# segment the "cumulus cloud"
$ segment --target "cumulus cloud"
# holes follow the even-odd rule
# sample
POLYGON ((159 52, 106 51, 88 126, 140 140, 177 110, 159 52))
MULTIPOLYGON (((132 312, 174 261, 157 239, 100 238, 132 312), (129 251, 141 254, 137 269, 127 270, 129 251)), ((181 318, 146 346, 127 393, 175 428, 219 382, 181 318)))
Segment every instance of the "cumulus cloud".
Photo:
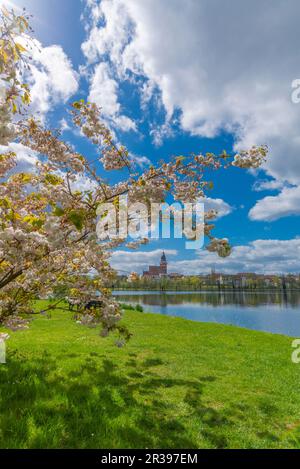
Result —
POLYGON ((129 117, 125 116, 120 113, 121 109, 120 103, 118 101, 118 84, 116 80, 111 77, 111 73, 108 64, 103 61, 96 66, 90 82, 89 101, 93 102, 100 107, 104 118, 111 120, 114 126, 125 132, 131 130, 136 131, 136 124, 129 117))
MULTIPOLYGON (((0 146, 0 152, 7 153, 5 152, 11 151, 16 154, 16 158, 17 164, 10 173, 34 173, 36 170, 36 165, 39 160, 39 157, 37 153, 23 145, 19 143, 12 143, 8 146, 0 146)), ((98 184, 89 177, 85 175, 77 174, 75 180, 70 182, 71 189, 74 191, 94 191, 98 184)), ((64 178, 67 176, 61 171, 56 172, 60 177, 64 178)))
MULTIPOLYGON (((142 87, 142 106, 146 105, 154 89, 158 90, 169 123, 175 111, 180 111, 180 124, 183 130, 199 136, 214 137, 224 130, 233 134, 236 149, 247 148, 255 144, 269 144, 270 156, 265 169, 275 180, 288 182, 293 185, 300 185, 300 140, 299 135, 300 107, 291 102, 291 83, 299 74, 298 48, 299 43, 298 20, 300 13, 300 3, 296 0, 285 2, 263 2, 256 0, 223 2, 218 0, 191 0, 185 3, 183 9, 181 0, 164 1, 158 0, 106 0, 88 2, 94 15, 89 37, 82 47, 89 61, 96 61, 107 56, 119 77, 124 77, 128 73, 143 76, 147 84, 142 87)), ((163 139, 167 134, 158 137, 163 139)))
POLYGON ((262 199, 257 202, 255 206, 251 209, 249 213, 249 217, 251 220, 262 221, 273 221, 278 219, 284 217, 292 215, 300 215, 300 186, 295 186, 297 187, 285 188, 278 195, 274 196, 269 196, 262 199))
POLYGON ((31 50, 32 60, 30 71, 27 71, 29 81, 31 85, 32 111, 39 113, 41 118, 45 117, 46 113, 50 111, 54 105, 68 101, 77 91, 79 86, 79 79, 78 75, 74 70, 71 62, 60 45, 52 45, 48 47, 44 47, 35 39, 31 50))
MULTIPOLYGON (((128 273, 133 271, 140 272, 147 269, 148 265, 152 264, 159 265, 160 259, 162 254, 162 250, 156 250, 146 252, 136 251, 121 251, 123 250, 116 251, 112 254, 110 262, 113 268, 122 273, 128 273)), ((165 254, 169 257, 177 255, 177 250, 170 250, 165 250, 165 254)))
POLYGON ((94 102, 101 108, 104 115, 113 115, 119 112, 120 106, 117 100, 117 82, 110 77, 108 64, 104 62, 98 64, 95 70, 95 72, 91 81, 91 85, 90 89, 89 100, 94 102))
MULTIPOLYGON (((206 274, 210 272, 213 266, 218 272, 229 273, 253 272, 265 274, 300 273, 299 263, 300 251, 300 238, 286 240, 275 240, 271 239, 254 241, 246 245, 235 246, 231 256, 227 258, 220 258, 214 253, 209 252, 205 250, 195 251, 195 257, 191 260, 176 260, 175 256, 178 254, 176 250, 166 250, 169 266, 169 272, 176 272, 188 275, 206 274)), ((140 273, 147 268, 150 263, 158 264, 161 254, 161 249, 147 252, 135 252, 119 251, 114 253, 112 257, 112 264, 114 268, 120 271, 136 271, 140 273)))
POLYGON ((65 118, 62 118, 60 122, 60 130, 62 133, 67 131, 71 130, 71 128, 69 124, 65 118))
POLYGON ((88 1, 89 12, 87 16, 88 20, 87 28, 90 28, 88 39, 82 45, 82 50, 90 63, 97 62, 98 58, 104 56, 109 51, 111 60, 115 63, 118 63, 131 34, 132 24, 125 3, 119 0, 115 1, 107 0, 100 1, 96 0, 88 1), (98 27, 101 23, 102 27, 98 27))
POLYGON ((34 172, 36 167, 36 163, 38 162, 38 158, 37 153, 30 149, 19 143, 11 143, 7 146, 0 146, 0 153, 5 153, 9 151, 14 152, 16 155, 17 164, 15 168, 14 168, 12 172, 34 172))
POLYGON ((83 175, 77 175, 74 181, 71 181, 70 184, 72 191, 79 191, 83 192, 87 191, 91 191, 93 192, 97 187, 97 183, 90 178, 90 177, 83 175))
POLYGON ((217 198, 211 198, 207 197, 207 198, 200 199, 200 202, 204 203, 204 208, 206 212, 212 210, 213 210, 217 212, 217 218, 221 218, 222 217, 228 215, 233 211, 233 207, 231 207, 228 203, 221 199, 217 198))
POLYGON ((234 246, 231 256, 227 258, 220 258, 215 254, 204 250, 199 252, 195 259, 189 260, 171 262, 170 269, 187 274, 208 273, 213 266, 217 271, 227 273, 254 272, 264 274, 278 274, 292 272, 299 273, 300 238, 288 240, 256 240, 246 245, 234 246))
POLYGON ((130 154, 129 156, 132 163, 140 167, 141 168, 152 165, 151 164, 151 162, 149 158, 145 156, 136 155, 134 154, 130 154))
POLYGON ((151 124, 150 127, 151 127, 150 134, 152 137, 154 145, 158 147, 162 145, 163 142, 166 138, 171 137, 174 135, 174 131, 170 122, 165 122, 165 123, 161 125, 157 125, 151 124))
POLYGON ((256 180, 252 188, 252 189, 257 192, 264 191, 272 191, 282 189, 285 185, 284 181, 274 179, 270 180, 256 180))

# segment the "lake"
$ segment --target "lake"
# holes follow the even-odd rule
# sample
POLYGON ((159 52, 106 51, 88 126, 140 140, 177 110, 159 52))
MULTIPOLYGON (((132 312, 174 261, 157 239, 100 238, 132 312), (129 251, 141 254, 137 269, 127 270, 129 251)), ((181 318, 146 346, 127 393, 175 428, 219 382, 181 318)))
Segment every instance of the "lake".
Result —
POLYGON ((244 292, 240 291, 236 292, 231 291, 225 292, 214 291, 192 292, 185 292, 129 291, 115 291, 114 295, 121 303, 129 303, 133 305, 140 304, 146 312, 151 312, 165 315, 182 317, 190 320, 204 322, 211 322, 234 325, 250 329, 282 334, 300 338, 300 291, 274 292, 244 292))

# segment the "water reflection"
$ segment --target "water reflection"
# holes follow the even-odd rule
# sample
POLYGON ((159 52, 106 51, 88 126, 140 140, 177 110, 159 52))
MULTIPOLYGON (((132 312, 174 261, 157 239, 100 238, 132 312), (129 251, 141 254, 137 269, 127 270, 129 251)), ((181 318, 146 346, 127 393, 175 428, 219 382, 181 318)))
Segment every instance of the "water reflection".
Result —
POLYGON ((142 305, 145 311, 174 316, 179 316, 198 321, 232 324, 253 329, 285 334, 292 336, 300 337, 300 291, 288 291, 284 292, 278 291, 246 292, 241 291, 235 292, 214 291, 194 292, 163 292, 121 291, 114 293, 120 302, 142 305))

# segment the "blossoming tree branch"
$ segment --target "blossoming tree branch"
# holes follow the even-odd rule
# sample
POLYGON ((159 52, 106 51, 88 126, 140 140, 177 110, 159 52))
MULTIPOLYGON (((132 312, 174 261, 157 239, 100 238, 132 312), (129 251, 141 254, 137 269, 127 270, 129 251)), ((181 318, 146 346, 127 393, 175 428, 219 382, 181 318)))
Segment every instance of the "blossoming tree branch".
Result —
MULTIPOLYGON (((27 320, 33 313, 33 304, 36 299, 48 297, 61 284, 77 302, 82 323, 101 324, 101 336, 106 336, 110 331, 117 330, 126 338, 130 337, 128 331, 119 325, 121 312, 106 286, 115 274, 109 263, 112 250, 128 241, 121 238, 99 242, 96 235, 97 211, 99 205, 112 201, 118 210, 119 196, 126 194, 129 202, 137 201, 149 205, 154 202, 163 203, 170 193, 175 200, 190 202, 205 197, 212 184, 206 176, 209 171, 234 166, 242 168, 258 168, 267 156, 267 146, 255 147, 235 155, 203 153, 175 157, 143 171, 136 168, 126 148, 115 142, 111 131, 101 116, 101 110, 96 105, 82 101, 73 103, 70 108, 73 124, 95 147, 98 157, 96 162, 88 155, 81 155, 69 144, 62 140, 60 132, 45 128, 30 112, 30 87, 26 81, 30 64, 30 50, 34 41, 26 12, 22 15, 3 9, 0 18, 0 144, 5 150, 0 153, 0 324, 15 330, 27 327, 27 320), (21 144, 37 156, 37 162, 32 172, 20 172, 17 163, 17 155, 8 148, 13 141, 21 144), (101 305, 88 311, 84 307, 97 291, 101 293, 101 305), (109 183, 109 171, 119 171, 120 183, 109 183), (89 188, 79 190, 77 182, 81 177, 90 182, 89 188)), ((224 257, 230 254, 231 249, 227 239, 216 239, 212 233, 216 212, 210 211, 205 214, 205 234, 209 241, 206 248, 224 257)), ((137 240, 136 247, 147 240, 137 240)))

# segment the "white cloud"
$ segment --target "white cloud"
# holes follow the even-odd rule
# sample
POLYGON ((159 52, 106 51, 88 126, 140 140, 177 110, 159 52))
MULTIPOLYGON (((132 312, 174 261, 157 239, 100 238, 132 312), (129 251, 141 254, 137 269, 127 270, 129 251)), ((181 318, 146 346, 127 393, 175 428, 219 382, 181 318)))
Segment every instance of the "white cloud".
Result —
POLYGON ((300 186, 296 186, 298 187, 285 188, 278 195, 274 196, 269 196, 262 199, 257 202, 255 206, 251 209, 249 213, 249 217, 251 220, 262 221, 273 221, 278 219, 282 217, 293 215, 300 215, 300 186))
POLYGON ((89 24, 91 28, 87 41, 82 44, 82 49, 87 58, 90 63, 96 62, 98 58, 104 56, 109 50, 111 59, 114 63, 118 63, 128 41, 132 27, 126 6, 123 1, 115 0, 104 0, 100 2, 98 1, 89 2, 90 10, 92 13, 92 18, 89 11, 87 16, 89 24), (99 22, 104 26, 99 28, 99 22))
MULTIPOLYGON (((173 258, 179 253, 175 250, 165 250, 169 266, 169 272, 176 272, 188 275, 193 275, 209 273, 213 267, 219 272, 227 273, 254 272, 264 274, 278 274, 291 272, 300 273, 299 261, 300 253, 300 238, 287 240, 275 240, 271 239, 263 240, 256 240, 246 245, 242 245, 234 247, 231 256, 227 258, 219 258, 216 253, 211 253, 205 250, 195 251, 195 257, 191 260, 177 260, 173 258)), ((149 264, 158 265, 162 250, 155 250, 147 252, 136 252, 118 251, 113 254, 112 259, 112 266, 120 271, 136 271, 140 273, 147 268, 149 264)))
POLYGON ((110 72, 108 64, 103 61, 96 66, 95 71, 91 80, 88 100, 98 105, 102 111, 103 117, 112 121, 111 123, 116 127, 125 132, 131 130, 136 131, 136 124, 128 117, 121 114, 120 115, 121 107, 118 101, 118 84, 116 80, 112 78, 110 72))
POLYGON ((66 119, 64 118, 62 118, 60 122, 60 128, 61 132, 63 132, 71 130, 71 129, 66 119))
POLYGON ((137 131, 136 124, 133 120, 128 117, 123 115, 118 115, 120 116, 112 116, 113 120, 113 123, 115 126, 116 127, 124 132, 133 131, 137 131))
POLYGON ((32 59, 30 66, 30 70, 26 72, 31 86, 32 110, 39 113, 42 120, 46 113, 50 111, 53 106, 58 104, 67 102, 78 90, 79 84, 79 76, 74 70, 71 62, 60 45, 52 45, 48 47, 44 47, 36 40, 32 45, 31 53, 32 59))
POLYGON ((203 202, 205 211, 213 210, 217 212, 217 218, 220 218, 224 216, 228 215, 233 211, 233 207, 231 207, 228 203, 221 199, 217 198, 216 199, 207 197, 207 198, 200 199, 200 202, 203 202))
POLYGON ((117 100, 117 89, 118 87, 117 82, 110 77, 108 64, 104 62, 98 64, 95 70, 91 83, 90 91, 88 99, 96 104, 101 107, 102 111, 105 116, 111 116, 119 112, 120 106, 117 100))
POLYGON ((89 191, 93 191, 98 187, 96 182, 91 179, 90 177, 83 175, 77 175, 75 180, 70 183, 71 189, 74 191, 82 191, 80 192, 89 191))
POLYGON ((189 272, 194 273, 209 272, 212 267, 221 272, 228 273, 249 272, 253 272, 265 274, 293 272, 300 272, 299 262, 298 261, 300 253, 300 238, 288 240, 256 240, 246 245, 234 246, 231 256, 227 258, 220 258, 215 254, 204 250, 199 252, 198 259, 190 261, 178 261, 171 265, 175 270, 187 273, 189 272))
POLYGON ((151 135, 153 139, 153 143, 157 146, 161 146, 164 140, 168 137, 174 136, 174 132, 170 123, 168 122, 163 123, 165 124, 159 125, 151 125, 150 135, 151 135))
POLYGON ((300 3, 296 0, 289 0, 288 5, 284 2, 263 2, 256 0, 223 2, 215 0, 191 0, 185 3, 183 9, 181 0, 164 1, 158 0, 103 0, 100 5, 95 0, 89 4, 93 6, 94 18, 91 33, 83 48, 89 60, 96 61, 107 56, 119 77, 125 76, 128 72, 143 76, 150 84, 142 89, 143 107, 149 100, 152 90, 158 89, 169 121, 176 109, 181 111, 180 124, 184 130, 199 136, 214 137, 223 129, 234 134, 236 149, 248 147, 254 144, 269 144, 270 156, 264 169, 278 181, 285 181, 294 185, 300 185, 300 140, 299 136, 300 118, 300 107, 291 102, 291 83, 299 74, 299 60, 298 56, 300 3))
POLYGON ((274 179, 270 180, 256 180, 252 188, 252 189, 257 192, 264 191, 271 191, 283 189, 285 185, 284 181, 274 179))
MULTIPOLYGON (((39 160, 37 153, 23 145, 19 143, 10 143, 10 145, 5 147, 0 145, 0 153, 3 152, 4 153, 10 151, 14 152, 16 155, 17 164, 10 173, 34 173, 36 170, 36 165, 39 160)), ((71 189, 74 191, 93 191, 97 188, 97 183, 87 176, 79 174, 77 174, 74 180, 70 182, 71 189)), ((61 171, 57 171, 57 174, 65 179, 65 173, 61 171)))
MULTIPOLYGON (((145 252, 137 251, 123 251, 121 250, 113 252, 110 263, 111 263, 112 267, 119 271, 124 273, 133 271, 140 272, 147 269, 149 264, 159 265, 160 259, 162 254, 162 250, 157 249, 152 251, 145 252)), ((176 250, 167 249, 165 252, 166 256, 174 256, 178 254, 176 250)))
POLYGON ((12 172, 19 172, 17 173, 24 172, 34 172, 38 161, 37 153, 30 149, 19 143, 10 143, 9 146, 0 146, 0 152, 5 153, 9 151, 14 152, 16 155, 17 164, 15 168, 14 168, 12 172))
POLYGON ((142 156, 131 154, 130 155, 130 160, 135 164, 141 168, 144 168, 145 166, 149 166, 151 165, 151 161, 146 156, 142 156))

